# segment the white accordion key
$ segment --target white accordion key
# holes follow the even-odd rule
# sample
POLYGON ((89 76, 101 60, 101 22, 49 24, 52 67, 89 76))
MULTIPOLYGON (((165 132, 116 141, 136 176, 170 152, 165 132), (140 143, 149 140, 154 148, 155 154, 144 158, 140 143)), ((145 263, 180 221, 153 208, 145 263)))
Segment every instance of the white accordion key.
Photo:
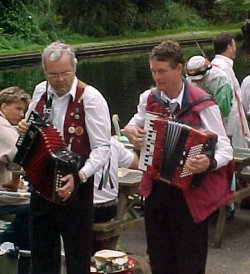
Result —
POLYGON ((138 168, 141 170, 146 171, 147 167, 147 166, 152 165, 153 160, 154 148, 156 146, 154 146, 157 134, 153 127, 154 123, 154 120, 159 116, 150 113, 146 113, 145 118, 145 120, 144 129, 146 133, 145 138, 145 146, 141 149, 139 163, 138 168))

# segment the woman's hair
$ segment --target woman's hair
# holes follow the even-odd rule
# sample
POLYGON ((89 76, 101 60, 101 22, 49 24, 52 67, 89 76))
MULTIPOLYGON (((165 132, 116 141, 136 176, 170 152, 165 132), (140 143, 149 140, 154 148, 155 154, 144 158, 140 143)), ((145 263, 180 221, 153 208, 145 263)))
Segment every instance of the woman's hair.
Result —
POLYGON ((15 102, 19 102, 21 101, 25 103, 26 107, 27 107, 31 100, 30 95, 23 90, 16 86, 12 86, 4 89, 0 91, 0 105, 4 103, 9 104, 15 102))
POLYGON ((42 66, 45 71, 46 69, 46 60, 55 61, 59 60, 64 53, 66 53, 70 56, 72 65, 74 69, 75 72, 76 70, 77 60, 75 54, 73 50, 70 46, 63 43, 57 42, 53 42, 44 49, 42 55, 42 66))

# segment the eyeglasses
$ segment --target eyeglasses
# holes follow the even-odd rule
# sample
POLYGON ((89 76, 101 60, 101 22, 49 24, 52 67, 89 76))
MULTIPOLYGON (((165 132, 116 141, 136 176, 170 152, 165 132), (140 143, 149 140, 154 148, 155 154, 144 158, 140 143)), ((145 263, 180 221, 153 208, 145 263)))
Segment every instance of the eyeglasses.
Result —
POLYGON ((58 79, 60 77, 65 78, 73 74, 73 72, 71 71, 65 71, 67 72, 55 73, 48 73, 47 76, 51 79, 58 79))

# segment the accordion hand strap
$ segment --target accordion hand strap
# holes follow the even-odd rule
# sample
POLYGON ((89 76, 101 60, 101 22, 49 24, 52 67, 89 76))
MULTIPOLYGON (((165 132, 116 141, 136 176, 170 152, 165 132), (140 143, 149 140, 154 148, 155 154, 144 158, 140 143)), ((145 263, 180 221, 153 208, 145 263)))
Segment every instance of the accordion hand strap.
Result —
MULTIPOLYGON (((206 101, 214 101, 212 95, 206 95, 202 97, 201 97, 195 101, 190 104, 188 104, 185 108, 178 110, 180 111, 176 114, 175 115, 175 119, 179 119, 180 118, 189 111, 192 110, 193 107, 202 103, 206 101)), ((163 106, 166 107, 166 102, 162 99, 160 95, 160 91, 157 89, 155 88, 151 90, 151 91, 153 95, 158 102, 159 103, 163 106)))
POLYGON ((214 101, 213 97, 211 95, 208 95, 201 97, 195 101, 179 111, 176 115, 177 120, 178 119, 188 112, 188 111, 192 110, 193 107, 202 103, 206 101, 212 101, 210 100, 214 101))

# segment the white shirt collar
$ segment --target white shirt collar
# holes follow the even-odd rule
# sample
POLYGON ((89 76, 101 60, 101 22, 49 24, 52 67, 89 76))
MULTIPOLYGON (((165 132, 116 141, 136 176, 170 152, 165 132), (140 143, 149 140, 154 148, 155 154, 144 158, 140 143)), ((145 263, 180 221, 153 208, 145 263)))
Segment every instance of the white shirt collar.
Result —
POLYGON ((177 102, 181 108, 182 102, 182 101, 184 93, 184 84, 182 84, 182 88, 180 93, 179 94, 176 98, 170 99, 165 93, 161 91, 161 96, 162 100, 166 101, 165 102, 169 101, 171 103, 175 103, 177 102))
MULTIPOLYGON (((59 97, 62 98, 62 99, 70 96, 71 95, 73 99, 73 101, 74 101, 76 94, 76 89, 78 81, 77 77, 75 76, 71 87, 69 91, 65 94, 62 96, 59 97)), ((48 90, 48 95, 51 96, 53 95, 53 97, 59 98, 55 91, 51 85, 49 85, 48 90)))
POLYGON ((226 56, 220 54, 216 54, 215 57, 216 58, 218 58, 224 60, 229 66, 233 68, 233 60, 230 58, 226 56))

